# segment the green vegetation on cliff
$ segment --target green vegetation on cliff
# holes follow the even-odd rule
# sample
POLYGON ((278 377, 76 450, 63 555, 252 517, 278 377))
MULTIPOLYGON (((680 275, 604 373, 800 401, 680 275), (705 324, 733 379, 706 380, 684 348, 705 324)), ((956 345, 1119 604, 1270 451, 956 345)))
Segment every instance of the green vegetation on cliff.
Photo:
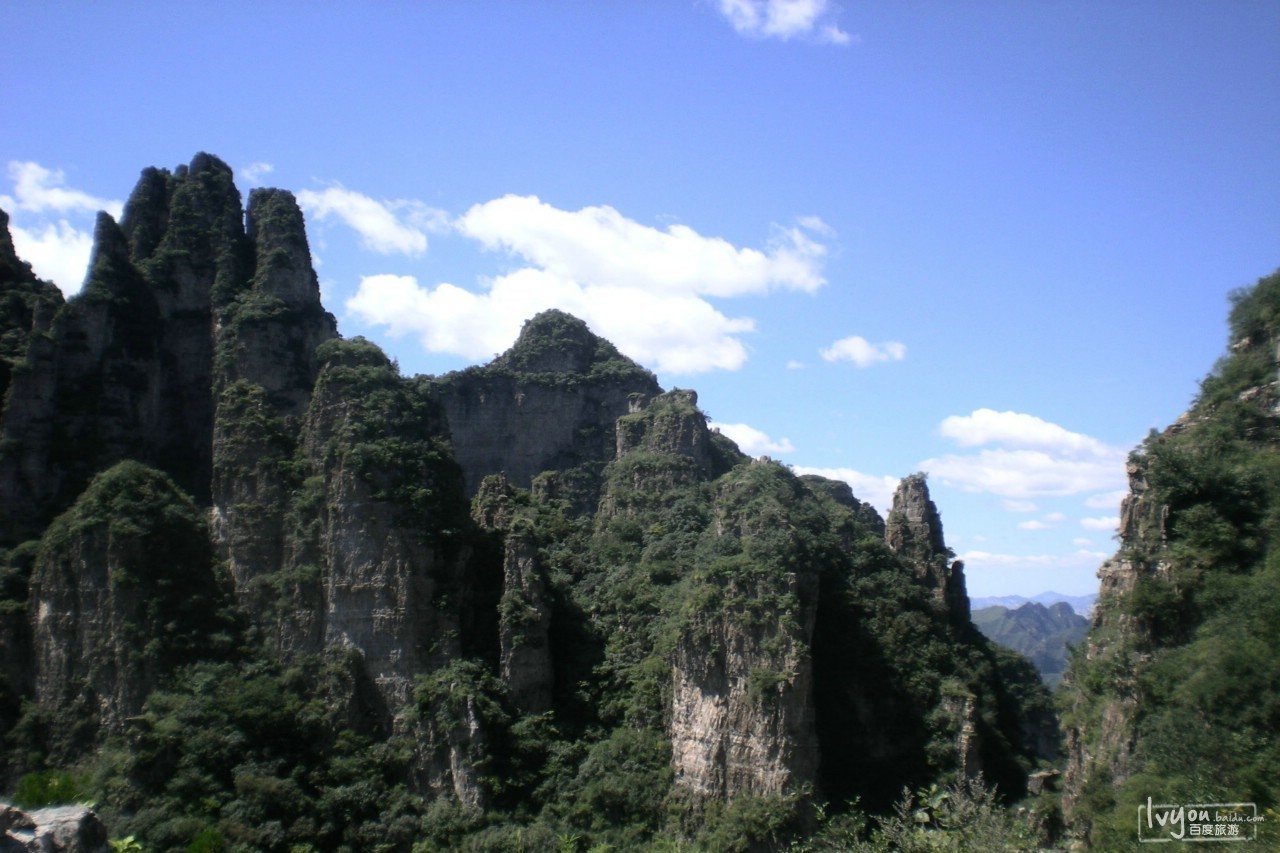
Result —
MULTIPOLYGON (((1104 619, 1071 663, 1064 721, 1089 757, 1078 766, 1084 778, 1076 813, 1076 822, 1103 849, 1132 841, 1135 816, 1148 797, 1163 803, 1254 802, 1263 810, 1280 804, 1275 768, 1280 762, 1280 622, 1280 417, 1277 413, 1276 348, 1280 338, 1280 272, 1233 296, 1230 351, 1203 382, 1200 394, 1188 414, 1162 433, 1153 432, 1130 459, 1134 496, 1130 499, 1116 572, 1125 581, 1100 601, 1104 619)), ((1277 838, 1274 822, 1260 826, 1260 837, 1277 838)))
POLYGON ((1060 682, 1067 665, 1070 650, 1085 639, 1090 621, 1075 613, 1067 603, 1059 602, 1049 607, 1035 602, 1029 602, 1015 609, 996 606, 978 609, 972 613, 973 623, 992 641, 1021 653, 1032 661, 1049 687, 1056 687, 1060 682))
MULTIPOLYGON (((853 831, 858 843, 950 839, 948 801, 978 815, 996 808, 978 773, 1007 801, 1019 798, 1032 763, 1035 703, 1024 662, 994 649, 968 623, 962 573, 952 567, 922 476, 910 479, 915 501, 930 507, 917 554, 895 554, 880 518, 843 486, 749 457, 709 426, 692 390, 662 391, 653 375, 570 315, 551 310, 529 320, 514 347, 490 364, 439 377, 405 377, 375 344, 339 338, 321 305, 297 204, 287 192, 255 190, 246 219, 227 164, 200 154, 186 168, 144 171, 120 226, 102 216, 86 292, 41 326, 39 293, 21 291, 18 321, 36 330, 3 354, 23 374, 21 399, 3 412, 0 541, 6 542, 0 588, 0 785, 33 801, 72 795, 94 799, 116 835, 130 835, 148 851, 765 850, 853 831), (927 826, 900 827, 892 810, 903 788, 924 792, 927 826), (951 579, 943 597, 919 569, 919 560, 951 579)), ((1002 812, 987 822, 1008 836, 1017 820, 1002 812)))

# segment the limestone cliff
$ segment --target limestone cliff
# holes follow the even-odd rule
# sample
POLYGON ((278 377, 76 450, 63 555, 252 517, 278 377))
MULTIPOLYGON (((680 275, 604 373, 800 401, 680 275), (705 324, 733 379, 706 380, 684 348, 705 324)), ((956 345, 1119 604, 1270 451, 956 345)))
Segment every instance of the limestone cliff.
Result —
MULTIPOLYGON (((288 194, 267 190, 251 199, 247 234, 241 200, 229 167, 210 155, 200 154, 173 172, 145 169, 118 223, 101 213, 95 231, 93 255, 83 291, 48 318, 59 301, 47 295, 37 298, 31 322, 48 333, 28 336, 21 370, 16 372, 0 418, 0 543, 13 544, 33 537, 85 487, 93 474, 124 458, 140 459, 171 475, 183 489, 205 504, 211 496, 217 392, 237 378, 263 385, 276 403, 296 416, 304 406, 314 374, 314 344, 336 335, 333 319, 320 308, 299 213, 288 194)), ((0 262, 12 271, 15 262, 0 248, 0 262)), ((15 302, 10 284, 6 304, 15 302)))
MULTIPOLYGON (((1230 347, 1202 384, 1191 409, 1166 430, 1151 433, 1128 459, 1129 492, 1121 507, 1118 551, 1099 568, 1100 590, 1088 638, 1075 653, 1063 685, 1067 762, 1062 806, 1072 833, 1102 849, 1132 842, 1132 817, 1150 795, 1168 802, 1269 801, 1276 791, 1271 770, 1280 756, 1270 743, 1279 707, 1268 686, 1277 679, 1277 571, 1280 542, 1274 522, 1280 499, 1275 485, 1280 435, 1280 384, 1277 380, 1277 344, 1280 340, 1280 273, 1232 296, 1230 347)), ((1262 825, 1257 838, 1273 847, 1280 837, 1262 825)))
POLYGON ((491 363, 440 377, 406 377, 374 343, 342 339, 320 301, 301 212, 289 192, 255 189, 245 210, 225 163, 199 154, 188 167, 144 170, 120 223, 101 215, 84 293, 64 303, 0 242, 6 396, 0 426, 0 736, 22 747, 0 755, 0 780, 42 765, 93 764, 106 736, 127 735, 103 795, 162 849, 187 847, 209 831, 256 845, 408 849, 416 828, 431 827, 431 844, 447 850, 502 823, 573 828, 597 842, 635 848, 667 831, 715 847, 711 825, 760 808, 801 829, 816 797, 886 809, 904 787, 979 771, 1016 794, 1028 755, 1018 744, 1020 721, 990 650, 968 624, 967 596, 922 477, 904 480, 887 525, 844 484, 795 474, 772 460, 752 460, 709 425, 693 390, 662 391, 654 376, 568 314, 551 310, 528 320, 515 344, 491 363), (316 819, 317 801, 362 814, 362 839, 316 819))
POLYGON ((815 787, 820 753, 814 721, 812 641, 816 613, 819 564, 797 559, 781 571, 769 565, 783 553, 800 550, 799 531, 790 510, 804 499, 801 484, 773 462, 754 462, 718 482, 712 512, 716 535, 740 543, 741 551, 698 577, 686 627, 678 638, 673 664, 670 727, 676 784, 697 796, 730 802, 741 796, 782 796, 815 787))
POLYGON ((225 611, 230 599, 214 567, 208 533, 202 514, 169 478, 136 462, 122 462, 96 477, 76 503, 50 525, 41 542, 31 578, 29 613, 32 635, 34 700, 54 721, 81 717, 80 725, 51 733, 58 749, 73 756, 93 745, 96 728, 119 734, 163 677, 185 662, 226 653, 234 627, 225 611))
POLYGON ((891 550, 903 557, 914 567, 917 579, 932 593, 935 600, 957 626, 966 626, 971 618, 962 562, 952 560, 954 554, 945 544, 941 520, 936 507, 929 495, 926 478, 919 473, 903 479, 895 492, 885 531, 886 542, 891 550))
MULTIPOLYGON (((582 321, 558 311, 547 311, 528 321, 512 348, 488 365, 447 375, 440 380, 440 393, 453 438, 454 453, 465 475, 467 495, 473 495, 486 475, 501 472, 517 487, 528 488, 536 475, 544 471, 579 469, 589 479, 615 455, 614 421, 628 412, 633 399, 650 397, 661 392, 654 375, 619 353, 612 345, 594 335, 582 321)), ((587 496, 594 492, 599 483, 593 481, 584 486, 587 496)))

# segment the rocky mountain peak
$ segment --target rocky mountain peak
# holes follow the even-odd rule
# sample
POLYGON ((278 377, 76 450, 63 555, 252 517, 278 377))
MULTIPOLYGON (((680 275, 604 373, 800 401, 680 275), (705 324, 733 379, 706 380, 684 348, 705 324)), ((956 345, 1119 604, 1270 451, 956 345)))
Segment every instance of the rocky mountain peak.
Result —
POLYGON ((601 362, 620 360, 641 369, 620 353, 613 344, 593 333, 584 321, 563 311, 552 309, 538 314, 525 323, 518 338, 511 348, 496 359, 494 363, 524 373, 586 373, 601 362))
POLYGON ((917 473, 903 479, 894 495, 891 510, 885 526, 885 540, 890 549, 904 558, 914 566, 917 578, 932 591, 937 602, 945 608, 957 624, 968 623, 970 614, 962 563, 951 559, 954 555, 945 543, 940 515, 929 493, 926 474, 917 473))
POLYGON ((931 499, 925 475, 917 473, 902 479, 894 495, 886 531, 886 540, 892 551, 926 559, 947 552, 940 516, 934 503, 931 499))
POLYGON ((292 193, 285 190, 260 188, 251 191, 247 213, 247 234, 256 251, 255 289, 263 295, 278 298, 290 308, 318 307, 320 302, 318 280, 312 268, 303 215, 292 193))

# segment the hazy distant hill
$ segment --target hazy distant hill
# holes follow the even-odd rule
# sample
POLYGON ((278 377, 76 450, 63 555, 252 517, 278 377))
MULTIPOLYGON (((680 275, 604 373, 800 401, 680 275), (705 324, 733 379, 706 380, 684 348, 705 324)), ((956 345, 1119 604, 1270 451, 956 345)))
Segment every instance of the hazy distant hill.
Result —
POLYGON ((1083 641, 1088 631, 1089 620, 1075 612, 1069 602, 1060 601, 1048 607, 1031 600, 1014 609, 1001 606, 990 606, 972 611, 972 621, 989 639, 1023 654, 1031 660, 1051 688, 1057 686, 1066 667, 1070 647, 1083 641))
POLYGON ((1011 609, 1015 609, 1029 602, 1033 602, 1048 606, 1060 602, 1067 602, 1076 613, 1085 617, 1090 616, 1097 597, 1096 593, 1092 594, 1073 596, 1050 591, 1038 594, 1029 598, 1021 595, 975 597, 971 597, 971 607, 975 610, 995 606, 1011 609))

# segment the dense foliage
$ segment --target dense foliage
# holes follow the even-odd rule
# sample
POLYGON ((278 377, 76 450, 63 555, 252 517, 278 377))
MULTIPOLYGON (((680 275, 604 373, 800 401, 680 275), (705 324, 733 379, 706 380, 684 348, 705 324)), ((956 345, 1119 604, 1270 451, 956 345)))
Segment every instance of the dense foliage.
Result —
MULTIPOLYGON (((746 693, 757 704, 771 701, 801 645, 804 608, 821 599, 811 653, 820 680, 845 686, 817 694, 821 739, 830 756, 824 790, 835 804, 821 813, 833 826, 864 819, 840 804, 858 799, 886 815, 899 790, 956 777, 954 700, 975 702, 991 769, 1015 790, 1026 767, 1014 760, 1020 710, 996 675, 998 656, 975 635, 961 638, 856 507, 844 504, 773 462, 752 462, 719 441, 707 447, 705 461, 670 450, 691 438, 702 417, 686 396, 674 393, 622 424, 636 447, 604 468, 601 513, 581 514, 555 484, 575 472, 548 473, 529 491, 483 489, 473 508, 476 518, 501 519, 498 530, 533 538, 550 599, 556 680, 552 710, 532 714, 517 707, 489 657, 462 658, 418 679, 409 715, 390 733, 367 721, 357 659, 339 655, 280 662, 248 642, 226 643, 217 658, 177 666, 150 696, 125 733, 105 738, 92 756, 24 777, 30 801, 74 791, 97 802, 118 835, 131 835, 148 850, 398 850, 639 849, 742 850, 786 846, 813 825, 801 790, 772 797, 742 796, 729 803, 691 799, 674 787, 668 722, 673 654, 739 629, 759 639, 765 662, 749 672, 746 693), (432 795, 414 777, 415 732, 446 733, 477 724, 485 737, 471 741, 465 759, 478 771, 479 803, 432 795), (895 752, 872 754, 872 740, 891 743, 895 752), (858 714, 876 721, 873 733, 856 724, 858 714)), ((431 502, 426 474, 454 470, 437 460, 428 387, 401 380, 378 350, 359 340, 324 345, 316 406, 344 400, 322 455, 367 473, 377 496, 454 539, 471 521, 431 502), (388 453, 400 460, 405 479, 386 479, 388 453)), ((246 420, 226 438, 281 446, 264 457, 306 502, 304 486, 260 394, 244 384, 229 386, 223 412, 246 420)), ((73 524, 133 525, 147 494, 97 489, 77 509, 73 524)), ((517 620, 528 603, 508 594, 499 605, 500 619, 517 620)), ((866 843, 884 846, 897 830, 888 816, 866 843)), ((52 527, 44 550, 68 539, 70 519, 52 527)), ((473 530, 465 538, 481 548, 483 535, 473 530)))
POLYGON ((254 194, 247 226, 228 166, 201 154, 186 169, 144 172, 120 225, 103 215, 85 292, 43 326, 41 296, 19 281, 1 356, 36 379, 6 423, 34 425, 11 443, 26 465, 3 485, 40 503, 6 530, 0 568, 0 787, 29 807, 70 799, 94 801, 123 849, 152 851, 775 850, 854 832, 856 844, 971 842, 956 815, 980 815, 992 843, 1022 831, 995 803, 1018 799, 1033 758, 1024 741, 1035 702, 1026 664, 995 649, 917 578, 914 557, 948 561, 950 553, 897 554, 886 544, 884 522, 843 486, 746 455, 709 427, 692 391, 661 392, 654 377, 571 316, 551 310, 528 321, 515 346, 490 364, 438 378, 408 378, 371 342, 338 340, 309 274, 301 213, 288 193, 254 194), (463 463, 466 438, 520 450, 463 463), (903 789, 923 792, 908 824, 894 806, 903 789), (559 429, 536 453, 517 441, 552 423, 559 429), (534 458, 509 484, 498 469, 534 458), (980 766, 991 788, 963 783, 980 766))
MULTIPOLYGON (((1087 744, 1096 749, 1106 709, 1117 701, 1131 702, 1137 731, 1127 775, 1119 779, 1098 771, 1086 789, 1080 819, 1103 849, 1133 840, 1133 816, 1150 795, 1158 802, 1253 802, 1270 809, 1280 800, 1274 769, 1280 760, 1280 580, 1280 419, 1277 415, 1276 344, 1280 337, 1280 277, 1278 273, 1233 296, 1231 351, 1204 381, 1195 406, 1174 428, 1150 435, 1131 460, 1146 488, 1136 506, 1135 523, 1150 534, 1126 547, 1119 556, 1135 567, 1137 579, 1129 591, 1104 605, 1120 616, 1090 640, 1106 653, 1076 656, 1071 667, 1066 722, 1084 732, 1087 744)), ((1261 825, 1259 838, 1277 839, 1275 822, 1261 825)))

